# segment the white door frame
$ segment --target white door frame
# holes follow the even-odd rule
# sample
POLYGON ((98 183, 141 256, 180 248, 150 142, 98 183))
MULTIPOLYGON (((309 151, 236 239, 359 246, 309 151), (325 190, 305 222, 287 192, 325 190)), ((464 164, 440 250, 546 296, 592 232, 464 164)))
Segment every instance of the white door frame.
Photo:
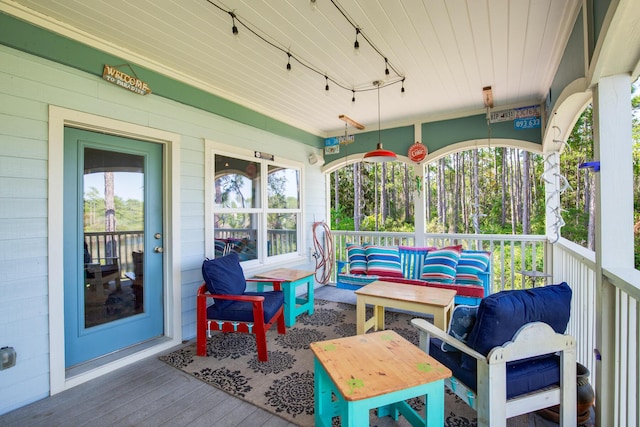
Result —
POLYGON ((181 343, 182 337, 180 275, 180 135, 144 126, 51 105, 49 109, 48 209, 48 266, 50 394, 55 394, 110 372, 118 368, 166 350, 181 343), (163 144, 163 203, 165 261, 163 266, 164 286, 163 293, 164 315, 164 339, 158 344, 141 350, 72 377, 67 378, 65 370, 64 303, 63 236, 63 164, 64 130, 65 126, 163 144))

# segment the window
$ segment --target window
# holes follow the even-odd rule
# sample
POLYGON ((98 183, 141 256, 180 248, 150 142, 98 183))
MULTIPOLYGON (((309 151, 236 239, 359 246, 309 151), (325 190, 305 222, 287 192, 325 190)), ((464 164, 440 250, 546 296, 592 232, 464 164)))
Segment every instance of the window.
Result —
POLYGON ((301 213, 301 166, 228 153, 212 152, 210 159, 209 175, 213 178, 210 182, 210 198, 212 222, 212 233, 206 233, 213 238, 213 247, 208 254, 218 257, 233 251, 237 252, 242 262, 263 263, 274 257, 298 256, 299 252, 301 213))

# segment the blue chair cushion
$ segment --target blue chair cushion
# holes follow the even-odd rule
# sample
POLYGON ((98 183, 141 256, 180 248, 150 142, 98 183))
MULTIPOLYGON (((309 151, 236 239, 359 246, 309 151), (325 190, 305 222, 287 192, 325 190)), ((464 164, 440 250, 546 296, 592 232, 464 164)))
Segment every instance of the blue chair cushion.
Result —
MULTIPOLYGON (((212 305, 207 308, 207 318, 211 319, 233 321, 254 322, 253 313, 253 306, 251 302, 241 301, 230 301, 229 305, 223 309, 220 308, 218 303, 212 305)), ((247 292, 243 295, 265 296, 263 304, 264 316, 263 322, 267 323, 284 304, 284 293, 281 291, 271 291, 267 292, 247 292)))
MULTIPOLYGON (((204 260, 202 267, 202 274, 208 290, 210 294, 235 295, 242 295, 246 289, 246 280, 242 269, 240 265, 238 253, 232 252, 224 257, 204 260)), ((221 310, 229 306, 233 301, 214 298, 216 307, 221 310)))
MULTIPOLYGON (((567 282, 561 284, 532 289, 504 291, 487 296, 481 302, 479 306, 475 325, 467 340, 467 345, 482 354, 486 356, 493 347, 500 346, 511 340, 515 333, 525 324, 538 321, 549 324, 556 333, 564 333, 568 324, 570 313, 572 292, 567 282)), ((464 356, 463 365, 468 368, 476 361, 468 356, 464 356)))
MULTIPOLYGON (((559 357, 555 355, 551 355, 541 358, 536 358, 507 363, 506 369, 507 383, 507 395, 508 399, 558 384, 560 380, 560 368, 559 357)), ((477 393, 477 384, 476 363, 474 358, 471 370, 466 368, 462 362, 463 358, 461 352, 442 352, 442 341, 434 338, 430 343, 429 354, 452 371, 453 376, 477 393)))

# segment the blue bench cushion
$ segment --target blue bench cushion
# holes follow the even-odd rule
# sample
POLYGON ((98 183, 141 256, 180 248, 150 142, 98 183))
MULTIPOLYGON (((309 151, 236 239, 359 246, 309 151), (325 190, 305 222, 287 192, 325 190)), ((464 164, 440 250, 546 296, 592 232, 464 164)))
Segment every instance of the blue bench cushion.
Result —
MULTIPOLYGON (((511 339, 520 327, 528 323, 540 321, 549 324, 556 333, 564 333, 569 320, 572 292, 567 282, 533 289, 504 291, 487 296, 480 303, 475 325, 468 338, 467 345, 482 354, 487 355, 492 348, 502 345, 511 339)), ((471 364, 475 364, 475 360, 465 355, 463 363, 468 369, 471 364)))
POLYGON ((367 274, 367 260, 365 251, 364 247, 360 245, 347 243, 346 246, 349 265, 349 270, 351 274, 367 274))
MULTIPOLYGON (((249 322, 254 322, 253 315, 253 303, 244 301, 226 301, 230 303, 223 309, 220 308, 218 303, 212 305, 207 308, 207 318, 219 320, 249 322)), ((271 291, 267 292, 247 292, 242 295, 265 296, 263 304, 264 314, 264 322, 268 323, 269 321, 284 304, 284 293, 281 291, 271 291)))
MULTIPOLYGON (((217 258, 204 260, 202 267, 202 274, 208 290, 210 294, 235 295, 242 295, 246 289, 246 282, 243 271, 240 265, 239 257, 236 252, 232 252, 228 255, 217 258)), ((233 301, 213 298, 218 309, 223 309, 231 304, 233 301)))
MULTIPOLYGON (((532 359, 507 363, 506 371, 507 379, 507 399, 511 398, 547 387, 559 384, 560 378, 560 368, 559 357, 555 355, 550 355, 542 358, 532 359)), ((477 393, 477 384, 476 363, 474 358, 470 369, 465 367, 462 361, 464 355, 460 352, 442 352, 442 341, 434 338, 430 341, 429 354, 452 371, 453 376, 477 393)))

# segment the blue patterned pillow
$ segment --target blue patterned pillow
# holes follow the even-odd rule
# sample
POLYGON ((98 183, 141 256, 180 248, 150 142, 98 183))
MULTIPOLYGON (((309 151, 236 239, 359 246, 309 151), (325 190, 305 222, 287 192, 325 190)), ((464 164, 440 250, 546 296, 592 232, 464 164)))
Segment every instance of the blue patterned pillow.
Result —
POLYGON ((346 245, 349 264, 349 274, 367 274, 367 260, 364 247, 360 245, 348 243, 346 245))
POLYGON ((403 276, 400 261, 399 251, 397 247, 391 247, 371 245, 364 246, 367 260, 367 275, 373 275, 402 278, 403 276))
MULTIPOLYGON (((453 310, 448 330, 448 334, 465 344, 470 333, 473 328, 477 317, 478 306, 458 305, 453 310)), ((442 351, 447 352, 458 352, 458 349, 443 342, 441 346, 442 351)))
POLYGON ((473 251, 463 250, 460 256, 456 272, 455 283, 463 285, 478 285, 483 286, 483 281, 478 275, 486 271, 490 261, 491 253, 483 251, 473 251))
POLYGON ((461 246, 452 246, 428 252, 424 264, 422 272, 421 279, 428 281, 449 284, 453 284, 456 276, 456 269, 460 256, 461 250, 461 246))

